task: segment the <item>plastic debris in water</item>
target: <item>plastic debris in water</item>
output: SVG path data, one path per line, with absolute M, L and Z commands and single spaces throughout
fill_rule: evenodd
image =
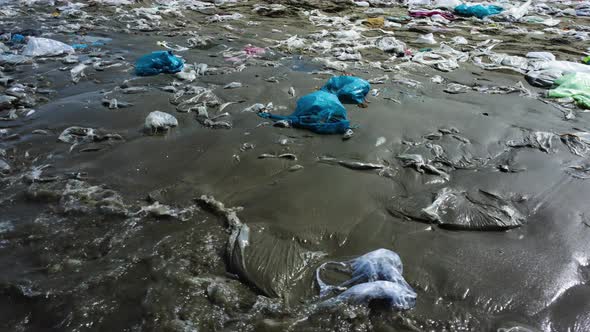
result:
M 384 301 L 394 308 L 404 310 L 410 309 L 415 306 L 417 294 L 402 276 L 403 266 L 400 257 L 394 252 L 387 249 L 378 249 L 357 258 L 343 262 L 326 262 L 319 267 L 316 272 L 316 279 L 320 289 L 320 297 L 326 297 L 336 292 L 343 292 L 336 296 L 323 302 L 322 305 L 333 305 L 344 302 L 360 304 L 367 304 L 374 300 Z M 330 285 L 322 280 L 321 275 L 329 266 L 333 266 L 337 272 L 348 274 L 351 278 L 338 285 Z
M 432 204 L 422 210 L 425 216 L 432 221 L 448 228 L 484 230 L 496 230 L 507 229 L 521 226 L 526 220 L 525 216 L 509 201 L 497 195 L 481 190 L 470 192 L 447 188 L 443 188 L 438 194 L 436 198 Z

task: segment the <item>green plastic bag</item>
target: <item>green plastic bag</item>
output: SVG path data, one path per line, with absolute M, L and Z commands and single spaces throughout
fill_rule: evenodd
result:
M 553 98 L 559 98 L 572 97 L 576 102 L 579 107 L 586 109 L 590 109 L 590 74 L 586 73 L 576 73 L 565 75 L 558 79 L 554 82 L 558 87 L 548 91 L 548 97 Z

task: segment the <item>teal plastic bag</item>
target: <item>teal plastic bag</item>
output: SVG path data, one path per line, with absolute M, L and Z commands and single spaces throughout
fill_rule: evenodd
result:
M 370 90 L 370 83 L 367 81 L 357 77 L 351 76 L 334 76 L 328 80 L 328 81 L 322 88 L 322 90 L 333 94 L 337 95 L 339 100 L 343 103 L 361 104 Z
M 157 75 L 161 73 L 173 73 L 180 72 L 184 66 L 183 60 L 176 56 L 170 51 L 157 51 L 152 53 L 145 55 L 138 59 L 135 65 L 135 71 L 138 76 L 146 76 Z
M 486 6 L 482 5 L 477 5 L 469 6 L 465 4 L 462 4 L 454 8 L 455 13 L 461 16 L 470 17 L 474 16 L 481 19 L 487 16 L 495 15 L 501 13 L 504 9 L 501 7 L 493 5 Z
M 363 103 L 366 96 L 370 89 L 370 85 L 367 81 L 357 77 L 349 76 L 333 76 L 320 90 L 304 96 L 299 99 L 295 110 L 291 115 L 287 116 L 274 115 L 267 112 L 262 112 L 258 113 L 259 116 L 274 120 L 286 120 L 294 127 L 307 129 L 320 134 L 344 134 L 350 127 L 350 121 L 348 120 L 346 110 L 341 103 L 351 103 L 358 104 Z
M 294 127 L 307 129 L 320 134 L 339 134 L 343 133 L 350 128 L 350 123 L 347 117 L 346 110 L 336 95 L 321 90 L 301 97 L 297 102 L 296 110 L 290 116 L 283 116 L 266 113 L 259 113 L 260 116 L 274 120 L 286 120 Z

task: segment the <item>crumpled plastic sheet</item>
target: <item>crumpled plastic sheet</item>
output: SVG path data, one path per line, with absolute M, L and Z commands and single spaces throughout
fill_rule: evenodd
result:
M 587 156 L 590 151 L 590 133 L 586 132 L 574 132 L 560 135 L 560 139 L 563 144 L 566 145 L 572 154 L 583 157 Z
M 483 54 L 477 55 L 473 57 L 473 62 L 475 65 L 487 70 L 493 70 L 506 69 L 515 71 L 524 74 L 529 70 L 529 62 L 527 58 L 523 57 L 515 56 L 502 53 L 487 52 L 487 54 Z M 490 61 L 484 62 L 486 57 Z
M 554 134 L 549 132 L 535 131 L 529 131 L 527 130 L 522 132 L 522 138 L 517 140 L 510 140 L 506 142 L 506 145 L 510 147 L 519 148 L 526 147 L 531 148 L 538 149 L 543 152 L 547 153 L 551 152 L 552 144 L 552 140 L 557 136 Z
M 392 53 L 399 55 L 403 55 L 407 47 L 405 43 L 396 39 L 396 38 L 389 36 L 384 37 L 380 38 L 375 41 L 375 46 L 379 49 L 385 52 Z
M 547 88 L 553 86 L 554 82 L 564 74 L 561 70 L 547 69 L 548 70 L 529 71 L 525 76 L 526 81 L 533 86 Z
M 74 126 L 67 128 L 62 132 L 58 138 L 58 140 L 65 143 L 76 144 L 96 142 L 104 141 L 109 140 L 123 140 L 123 136 L 116 134 L 108 133 L 92 128 Z
M 178 120 L 173 116 L 167 113 L 159 111 L 155 111 L 149 113 L 145 120 L 144 128 L 152 132 L 165 131 L 172 127 L 178 126 Z
M 310 265 L 316 264 L 325 253 L 306 249 L 298 243 L 294 237 L 287 234 L 275 233 L 272 228 L 252 224 L 248 225 L 244 223 L 233 230 L 229 240 L 227 249 L 228 259 L 231 271 L 238 274 L 243 280 L 254 286 L 268 297 L 279 297 L 288 300 L 292 289 L 300 281 L 306 273 L 311 273 L 308 269 Z
M 408 147 L 395 156 L 400 161 L 403 167 L 410 167 L 421 173 L 432 174 L 440 177 L 444 181 L 449 181 L 451 172 L 458 169 L 474 169 L 482 166 L 486 164 L 488 158 L 478 157 L 472 146 L 469 139 L 463 136 L 454 128 L 442 128 L 437 131 L 424 136 L 424 140 L 417 142 L 407 143 Z
M 565 172 L 571 176 L 575 178 L 584 180 L 589 179 L 590 179 L 590 162 L 584 160 L 577 163 L 567 166 Z
M 434 68 L 444 72 L 449 72 L 459 68 L 459 62 L 464 62 L 468 60 L 468 54 L 454 49 L 447 44 L 441 43 L 440 47 L 431 51 L 421 52 L 416 53 L 412 58 L 412 61 L 433 67 Z
M 523 83 L 519 81 L 519 82 L 512 86 L 492 86 L 476 85 L 472 87 L 461 84 L 455 83 L 449 83 L 444 91 L 448 93 L 455 94 L 464 93 L 472 90 L 478 92 L 488 94 L 509 94 L 513 93 L 518 92 L 520 96 L 532 97 L 531 91 L 524 87 Z
M 64 183 L 60 182 L 46 183 L 32 183 L 27 190 L 27 198 L 34 200 L 53 201 L 58 203 L 60 212 L 66 214 L 86 214 L 96 212 L 107 215 L 127 216 L 129 213 L 127 205 L 123 201 L 122 196 L 118 193 L 103 186 L 95 186 L 81 180 L 71 179 Z
M 531 6 L 533 0 L 529 0 L 524 3 L 519 6 L 520 5 L 515 5 L 505 10 L 501 13 L 501 16 L 506 18 L 511 21 L 517 21 L 523 18 L 528 12 Z
M 339 303 L 367 304 L 376 299 L 387 303 L 393 308 L 403 310 L 411 309 L 415 306 L 417 294 L 403 277 L 403 267 L 400 257 L 393 251 L 386 249 L 378 249 L 354 259 L 343 262 L 327 262 L 321 265 L 316 271 L 316 279 L 320 289 L 320 297 L 326 297 L 340 291 L 341 293 L 323 302 L 322 305 L 335 305 Z M 337 271 L 349 274 L 351 278 L 338 285 L 330 285 L 323 281 L 321 277 L 322 272 L 330 266 L 336 267 Z
M 465 190 L 457 188 L 445 187 L 438 191 L 433 200 L 430 192 L 421 192 L 408 196 L 394 197 L 387 210 L 394 216 L 422 222 L 434 223 L 443 228 L 470 231 L 499 231 L 521 226 L 526 222 L 527 210 L 525 205 L 526 201 L 521 195 L 512 195 L 506 197 L 480 189 L 473 189 Z
M 38 37 L 30 37 L 22 52 L 23 55 L 31 57 L 54 56 L 65 54 L 70 54 L 75 52 L 74 48 L 62 42 L 46 38 Z

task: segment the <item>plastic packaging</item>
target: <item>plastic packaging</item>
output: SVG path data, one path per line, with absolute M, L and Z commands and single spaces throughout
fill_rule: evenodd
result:
M 138 59 L 135 65 L 136 69 L 136 74 L 140 76 L 146 76 L 157 75 L 161 73 L 176 73 L 181 71 L 184 66 L 183 60 L 177 57 L 170 51 L 158 51 L 145 55 Z
M 26 56 L 32 57 L 51 56 L 55 56 L 75 52 L 74 48 L 62 42 L 50 39 L 37 37 L 30 37 L 24 49 L 22 54 Z
M 462 4 L 454 8 L 455 13 L 461 16 L 472 17 L 474 16 L 481 19 L 482 18 L 493 15 L 500 14 L 504 9 L 501 7 L 493 5 L 487 6 L 482 5 L 478 4 L 478 5 L 469 6 L 465 4 Z

